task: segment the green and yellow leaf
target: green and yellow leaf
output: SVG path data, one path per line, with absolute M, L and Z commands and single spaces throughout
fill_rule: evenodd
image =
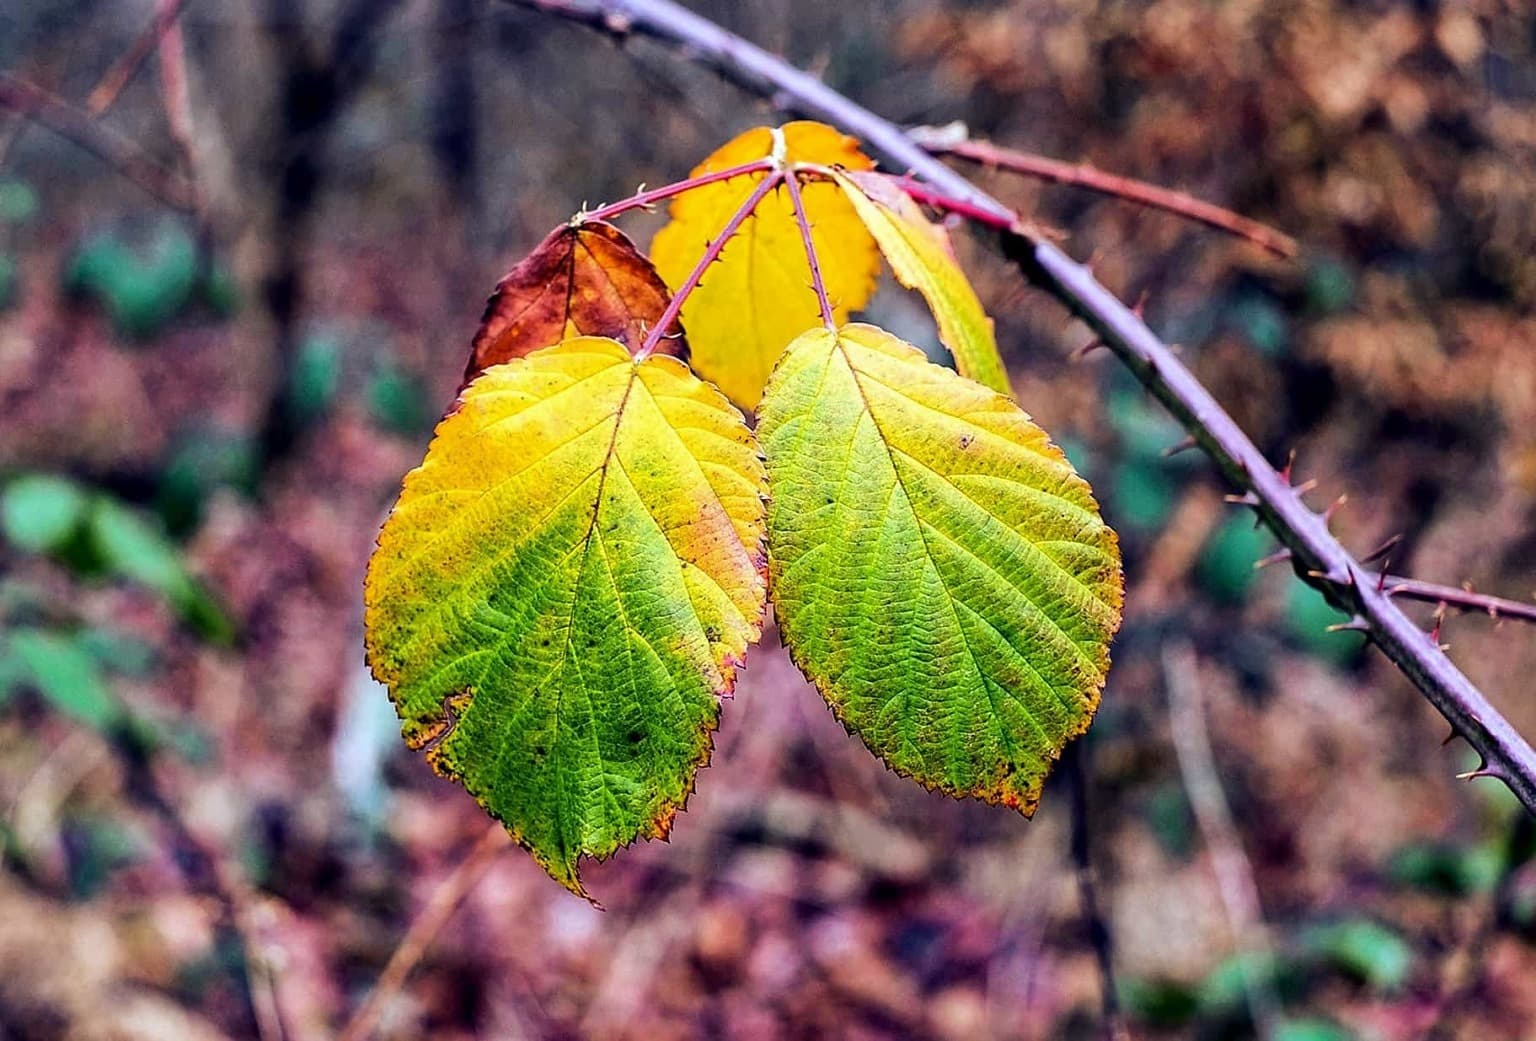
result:
M 582 336 L 489 369 L 465 390 L 458 409 L 441 422 L 423 464 L 409 475 L 370 565 L 365 594 L 368 659 L 375 674 L 391 690 L 406 738 L 443 774 L 457 778 L 559 882 L 583 896 L 577 860 L 606 857 L 635 839 L 664 836 L 709 756 L 721 698 L 731 693 L 744 653 L 759 634 L 764 606 L 764 469 L 741 414 L 676 358 L 654 355 L 638 362 L 615 340 Z
M 892 768 L 940 791 L 1034 811 L 1044 778 L 1067 741 L 1087 729 L 1096 708 L 1123 599 L 1117 538 L 1103 522 L 1090 490 L 1048 438 L 1012 401 L 925 359 L 919 350 L 872 326 L 808 331 L 791 344 L 766 387 L 757 429 L 766 456 L 771 495 L 768 517 L 770 572 L 776 615 L 787 648 L 844 724 Z
M 578 335 L 615 338 L 635 350 L 663 315 L 670 298 L 669 290 L 651 263 L 618 228 L 599 220 L 565 224 L 554 230 L 500 281 L 489 301 L 474 341 L 465 376 L 466 383 L 485 369 Z M 675 325 L 658 344 L 658 351 L 685 358 L 687 351 L 680 325 Z
M 697 372 L 718 384 L 734 402 L 755 409 L 768 375 L 785 347 L 798 334 L 821 323 L 801 236 L 787 192 L 782 186 L 759 204 L 681 309 Z M 805 184 L 802 195 L 827 290 L 839 322 L 869 302 L 878 272 L 879 252 L 844 193 L 829 181 Z M 665 282 L 677 291 L 712 241 L 767 174 L 757 172 L 698 188 L 677 197 L 670 208 L 671 220 L 654 238 L 651 255 Z M 874 165 L 853 139 L 821 123 L 800 121 L 775 130 L 764 127 L 749 130 L 717 150 L 691 173 L 695 177 L 774 154 L 777 146 L 783 160 L 867 170 Z
M 920 291 L 935 317 L 941 341 L 950 349 L 960 373 L 1002 394 L 1011 395 L 1011 387 L 997 348 L 992 322 L 954 256 L 947 232 L 926 218 L 918 204 L 886 175 L 849 169 L 834 175 L 903 286 Z

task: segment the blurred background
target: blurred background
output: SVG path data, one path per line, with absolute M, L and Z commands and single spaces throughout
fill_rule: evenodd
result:
M 843 732 L 767 632 L 725 714 L 714 760 L 671 837 L 588 870 L 600 913 L 488 838 L 484 813 L 402 746 L 389 700 L 362 666 L 360 581 L 380 521 L 456 388 L 485 297 L 505 270 L 575 209 L 676 179 L 725 138 L 777 114 L 656 46 L 611 41 L 494 0 L 0 0 L 0 1039 L 326 1039 L 353 1018 L 412 922 L 463 903 L 367 1026 L 377 1038 L 1095 1038 L 1103 1036 L 1098 936 L 1112 939 L 1114 987 L 1133 1038 L 1536 1039 L 1536 836 L 1504 788 L 1453 778 L 1476 764 L 1420 695 L 1284 568 L 1253 569 L 1274 543 L 1233 510 L 1198 453 L 1163 454 L 1182 434 L 1105 351 L 1074 360 L 1089 334 L 978 241 L 959 249 L 996 321 L 1019 398 L 1091 478 L 1127 555 L 1129 602 L 1103 707 L 1081 758 L 1097 914 L 1084 914 L 1068 784 L 1054 777 L 1035 821 L 926 793 L 890 775 Z M 952 0 L 761 0 L 691 4 L 904 124 L 965 120 L 977 136 L 1188 190 L 1294 233 L 1304 253 L 1291 263 L 1171 217 L 1068 189 L 982 172 L 984 184 L 1049 226 L 1164 335 L 1277 463 L 1293 452 L 1318 508 L 1348 493 L 1333 528 L 1360 555 L 1400 532 L 1393 571 L 1527 600 L 1536 583 L 1536 10 L 1520 0 Z M 1441 631 L 1453 657 L 1526 734 L 1536 734 L 1536 631 L 1454 614 Z M 887 285 L 868 313 L 915 343 L 937 344 L 921 302 Z M 157 47 L 156 10 L 180 17 Z M 661 215 L 626 223 L 643 243 Z

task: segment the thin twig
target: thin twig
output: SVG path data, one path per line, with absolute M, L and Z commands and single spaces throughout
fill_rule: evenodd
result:
M 752 214 L 760 202 L 784 180 L 783 170 L 774 169 L 745 200 L 719 233 L 708 245 L 703 255 L 688 277 L 672 297 L 663 313 L 648 333 L 645 340 L 635 354 L 636 361 L 642 359 L 652 353 L 668 329 L 672 328 L 686 300 L 698 286 L 709 266 L 717 260 L 726 244 Z
M 1528 603 L 1474 592 L 1465 588 L 1431 583 L 1409 578 L 1387 575 L 1379 581 L 1389 596 L 1458 608 L 1463 611 L 1485 613 L 1493 619 L 1511 618 L 1536 623 L 1536 603 Z
M 385 966 L 372 990 L 337 1036 L 337 1041 L 363 1041 L 371 1035 L 410 975 L 423 958 L 439 934 L 500 853 L 508 847 L 511 839 L 501 822 L 493 822 L 466 856 L 438 886 L 422 911 L 412 922 Z
M 152 53 L 175 24 L 187 0 L 162 0 L 156 7 L 154 15 L 130 47 L 103 75 L 87 98 L 85 109 L 93 117 L 99 117 L 113 106 L 127 85 L 137 74 Z
M 1089 164 L 1073 163 L 957 136 L 947 127 L 913 127 L 907 133 L 930 154 L 951 156 L 1059 184 L 1074 186 L 1179 216 L 1246 240 L 1284 259 L 1294 258 L 1300 250 L 1294 238 L 1274 228 L 1188 194 L 1097 169 Z
M 975 210 L 977 220 L 1000 231 L 1004 251 L 1028 277 L 1086 322 L 1146 387 L 1179 420 L 1293 555 L 1299 575 L 1338 607 L 1350 613 L 1367 634 L 1482 757 L 1483 767 L 1472 775 L 1497 777 L 1510 787 L 1530 812 L 1536 813 L 1536 751 L 1398 606 L 1331 534 L 1323 517 L 1311 509 L 1172 351 L 1141 318 L 1050 241 L 1026 227 L 1013 212 L 921 148 L 902 129 L 774 55 L 668 0 L 509 0 L 622 37 L 639 33 L 669 44 L 733 82 L 790 110 L 837 125 L 900 167 L 924 179 L 938 192 Z
M 154 769 L 151 749 L 133 726 L 125 724 L 110 733 L 111 745 L 123 764 L 127 794 L 154 813 L 166 827 L 188 885 L 213 897 L 222 906 L 223 920 L 220 928 L 232 932 L 244 956 L 243 973 L 259 1041 L 284 1041 L 287 1035 L 278 999 L 275 972 L 261 945 L 254 938 L 255 925 L 251 911 L 254 894 L 235 870 L 223 850 L 194 831 L 186 821 L 174 798 L 165 790 Z
M 1233 938 L 1242 952 L 1263 957 L 1261 966 L 1243 962 L 1243 982 L 1257 1036 L 1263 1041 L 1273 1037 L 1279 1019 L 1280 1003 L 1267 977 L 1273 950 L 1251 864 L 1243 850 L 1241 840 L 1217 772 L 1202 704 L 1194 652 L 1186 642 L 1179 642 L 1164 648 L 1163 670 L 1170 711 L 1170 723 L 1177 760 L 1198 827 L 1209 850 L 1218 889 Z
M 0 72 L 0 106 L 16 112 L 64 137 L 97 156 L 154 197 L 177 210 L 189 212 L 194 209 L 194 194 L 188 182 L 178 174 L 164 167 L 136 144 L 97 122 L 86 112 L 67 101 L 36 85 L 7 73 Z
M 1079 739 L 1068 746 L 1062 757 L 1062 767 L 1067 779 L 1070 793 L 1071 823 L 1070 844 L 1082 915 L 1094 953 L 1100 979 L 1104 1041 L 1129 1041 L 1129 1034 L 1122 1011 L 1113 966 L 1113 934 L 1102 910 L 1097 890 L 1097 874 L 1092 862 L 1090 813 L 1088 802 L 1088 781 L 1090 748 L 1085 740 Z

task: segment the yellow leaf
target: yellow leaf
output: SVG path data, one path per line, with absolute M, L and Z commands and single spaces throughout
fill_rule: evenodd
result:
M 755 408 L 772 367 L 788 343 L 803 331 L 821 324 L 800 232 L 786 190 L 782 186 L 763 200 L 681 308 L 696 370 L 744 408 Z M 802 194 L 826 287 L 839 322 L 869 302 L 878 272 L 879 256 L 873 240 L 839 187 L 823 181 L 805 184 Z M 768 173 L 755 173 L 698 188 L 677 197 L 670 210 L 671 220 L 654 238 L 651 257 L 666 283 L 676 292 L 737 209 Z M 868 170 L 874 165 L 852 139 L 821 123 L 800 121 L 775 130 L 764 127 L 749 130 L 722 147 L 691 172 L 697 176 L 772 155 L 778 141 L 782 160 Z
M 637 838 L 664 836 L 710 752 L 721 697 L 729 695 L 747 648 L 759 635 L 765 606 L 763 464 L 741 414 L 676 358 L 656 354 L 637 362 L 617 340 L 582 336 L 490 368 L 464 391 L 458 409 L 440 424 L 423 464 L 407 476 L 399 502 L 383 528 L 365 586 L 367 660 L 394 699 L 406 738 L 439 772 L 457 779 L 560 882 L 580 895 L 579 858 L 606 857 Z
M 850 171 L 834 175 L 902 284 L 923 294 L 936 320 L 941 341 L 952 351 L 958 372 L 1002 394 L 1011 395 L 1011 387 L 996 345 L 992 322 L 955 258 L 945 229 L 929 221 L 914 200 L 883 175 L 868 172 Z

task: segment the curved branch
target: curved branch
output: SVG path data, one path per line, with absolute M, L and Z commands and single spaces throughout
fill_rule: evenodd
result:
M 1311 509 L 1194 376 L 1136 314 L 1057 247 L 1025 226 L 1013 212 L 925 151 L 900 128 L 777 57 L 668 0 L 510 0 L 516 3 L 623 36 L 639 33 L 673 46 L 737 84 L 786 108 L 835 124 L 948 197 L 970 206 L 975 218 L 1001 232 L 1003 250 L 1026 275 L 1086 322 L 1156 398 L 1174 414 L 1292 554 L 1297 574 L 1354 617 L 1353 621 L 1414 684 L 1481 756 L 1484 764 L 1474 775 L 1496 777 L 1505 782 L 1531 812 L 1536 814 L 1536 751 L 1441 651 L 1438 644 L 1416 626 L 1330 532 L 1324 517 Z
M 195 196 L 190 184 L 178 174 L 164 167 L 136 144 L 98 123 L 84 110 L 32 83 L 0 71 L 0 105 L 40 124 L 92 153 L 150 194 L 174 209 L 190 213 L 194 208 Z
M 1185 218 L 1251 242 L 1281 258 L 1290 259 L 1299 255 L 1296 239 L 1265 224 L 1186 193 L 1100 170 L 1086 163 L 1073 163 L 953 135 L 947 128 L 910 127 L 908 135 L 930 154 L 951 156 L 1030 177 L 1084 189 Z

